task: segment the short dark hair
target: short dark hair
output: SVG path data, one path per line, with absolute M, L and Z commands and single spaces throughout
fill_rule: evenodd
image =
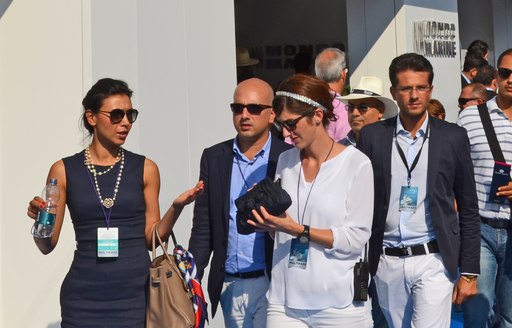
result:
M 477 69 L 489 63 L 485 60 L 483 57 L 479 57 L 472 55 L 470 55 L 466 54 L 463 66 L 463 70 L 464 72 L 468 72 L 473 69 Z
M 479 98 L 485 101 L 487 98 L 487 94 L 485 86 L 482 84 L 477 82 L 473 82 L 463 87 L 463 90 L 467 88 L 469 88 L 471 91 L 471 97 Z
M 496 79 L 497 75 L 497 71 L 492 65 L 488 64 L 485 65 L 477 68 L 477 72 L 475 76 L 472 81 L 473 82 L 481 83 L 482 84 L 486 86 L 491 85 L 494 79 Z
M 392 87 L 396 87 L 398 83 L 397 74 L 407 70 L 411 70 L 417 72 L 427 72 L 429 75 L 428 79 L 431 86 L 433 81 L 434 75 L 433 68 L 430 62 L 424 56 L 414 53 L 405 53 L 393 59 L 389 67 L 389 77 Z
M 499 68 L 504 57 L 507 56 L 512 55 L 512 48 L 510 48 L 501 53 L 498 59 L 497 63 L 497 67 Z
M 467 49 L 467 51 L 466 55 L 467 55 L 484 58 L 485 56 L 488 52 L 489 48 L 488 44 L 484 41 L 480 40 L 475 40 L 470 43 L 470 44 Z
M 93 134 L 94 130 L 92 126 L 88 123 L 86 116 L 86 111 L 89 110 L 94 113 L 98 113 L 102 105 L 104 100 L 109 97 L 115 95 L 125 95 L 131 98 L 133 91 L 129 88 L 127 83 L 123 81 L 110 78 L 104 78 L 97 81 L 91 88 L 87 93 L 82 102 L 84 112 L 83 113 L 82 118 L 84 127 L 88 130 L 89 134 Z

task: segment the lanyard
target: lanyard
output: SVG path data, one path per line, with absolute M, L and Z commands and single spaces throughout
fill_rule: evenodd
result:
M 236 162 L 238 168 L 241 176 L 244 182 L 244 184 L 246 188 L 246 190 L 250 189 L 250 188 L 244 175 L 238 158 L 237 155 L 239 154 L 235 153 L 234 155 Z M 260 156 L 257 155 L 252 163 L 253 164 L 257 161 Z M 248 163 L 248 165 L 251 165 L 251 163 Z
M 394 138 L 397 149 L 401 159 L 405 166 L 407 170 L 408 175 L 407 178 L 407 183 L 409 188 L 411 185 L 410 181 L 411 181 L 412 172 L 416 166 L 419 160 L 424 144 L 427 139 L 429 135 L 430 123 L 430 119 L 427 123 L 427 126 L 425 134 L 423 136 L 423 141 L 420 149 L 413 161 L 413 162 L 410 168 L 408 164 L 406 157 L 397 140 L 397 128 L 395 125 L 395 138 Z
M 302 225 L 303 223 L 306 210 L 311 193 L 314 186 L 322 165 L 328 159 L 330 154 L 331 154 L 334 144 L 334 140 L 332 140 L 331 148 L 330 149 L 327 155 L 324 160 L 320 165 L 319 169 L 316 173 L 314 179 L 310 188 L 307 196 L 302 214 L 300 218 L 300 224 Z M 299 217 L 300 213 L 300 184 L 302 169 L 302 159 L 299 173 L 297 185 L 297 214 Z

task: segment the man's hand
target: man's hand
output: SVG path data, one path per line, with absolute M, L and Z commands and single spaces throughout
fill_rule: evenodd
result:
M 509 185 L 502 186 L 498 188 L 497 196 L 505 196 L 510 201 L 512 201 L 512 181 L 511 181 L 507 184 Z
M 467 280 L 461 277 L 458 280 L 454 288 L 452 296 L 452 303 L 460 304 L 468 298 L 473 296 L 477 294 L 477 279 Z

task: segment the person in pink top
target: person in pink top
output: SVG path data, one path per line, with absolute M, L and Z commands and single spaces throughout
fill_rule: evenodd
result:
M 333 96 L 333 100 L 334 114 L 337 120 L 329 122 L 327 129 L 328 135 L 336 141 L 338 141 L 346 137 L 351 128 L 348 121 L 348 115 L 346 109 L 346 105 L 336 98 L 344 94 L 345 83 L 347 78 L 347 72 L 345 56 L 344 52 L 336 48 L 326 48 L 318 54 L 315 60 L 315 73 L 317 77 L 327 82 Z

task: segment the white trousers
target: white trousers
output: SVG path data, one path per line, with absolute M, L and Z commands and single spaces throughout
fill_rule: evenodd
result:
M 377 272 L 375 278 L 375 282 L 380 306 L 390 327 L 403 328 L 450 328 L 451 302 L 454 284 L 443 264 L 440 254 L 423 255 L 406 257 L 398 257 L 381 255 Z
M 283 305 L 269 304 L 268 309 L 267 324 L 267 328 L 338 328 L 342 327 L 353 328 L 371 328 L 373 325 L 371 314 L 371 307 L 370 302 L 357 302 L 343 309 L 331 308 L 320 310 L 308 310 L 292 309 Z
M 269 281 L 268 277 L 264 276 L 256 278 L 246 279 L 237 278 L 237 277 L 226 276 L 224 281 L 220 299 L 221 306 L 223 311 L 224 320 L 226 328 L 262 328 L 266 326 L 266 319 L 268 302 L 266 297 L 266 293 L 269 287 Z

